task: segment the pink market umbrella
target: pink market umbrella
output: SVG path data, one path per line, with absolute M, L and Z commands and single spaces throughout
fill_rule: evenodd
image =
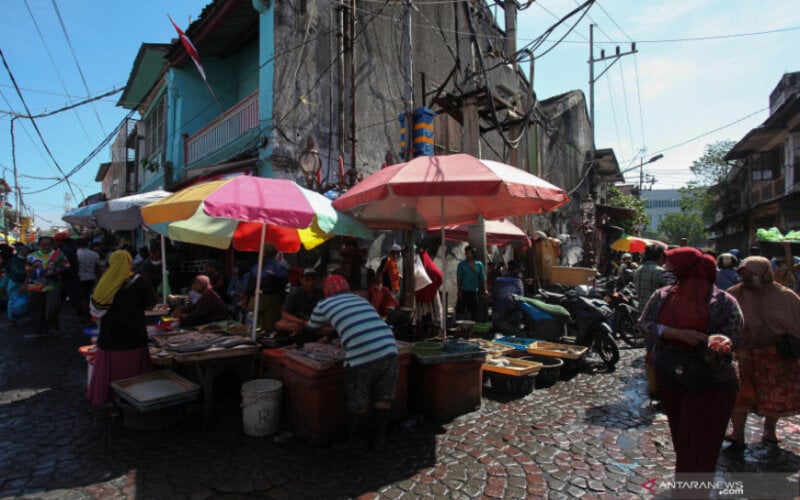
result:
M 333 203 L 334 208 L 347 212 L 372 229 L 425 229 L 440 227 L 444 241 L 446 225 L 473 223 L 480 218 L 497 219 L 518 215 L 542 213 L 554 210 L 568 202 L 569 198 L 564 190 L 516 167 L 489 160 L 482 160 L 466 154 L 440 156 L 420 156 L 408 162 L 391 166 L 374 173 L 357 184 Z M 443 310 L 442 327 L 446 324 Z
M 489 220 L 485 221 L 485 232 L 487 243 L 492 245 L 503 246 L 510 244 L 514 242 L 518 242 L 526 245 L 530 245 L 530 241 L 526 233 L 511 221 L 506 219 L 500 220 Z M 458 241 L 468 241 L 469 229 L 469 224 L 460 224 L 462 225 L 445 226 L 445 238 Z M 427 231 L 433 233 L 440 230 L 440 227 Z
M 301 187 L 289 180 L 248 176 L 238 177 L 191 186 L 142 208 L 142 218 L 146 224 L 162 233 L 172 234 L 173 225 L 194 219 L 195 225 L 187 225 L 181 228 L 184 232 L 189 231 L 200 235 L 200 240 L 191 242 L 202 244 L 210 244 L 217 240 L 228 243 L 218 243 L 227 247 L 238 235 L 242 237 L 240 249 L 251 250 L 257 245 L 259 256 L 256 289 L 260 290 L 261 272 L 264 244 L 267 239 L 268 229 L 310 229 L 316 236 L 324 238 L 326 234 L 344 234 L 336 231 L 361 230 L 371 235 L 362 224 L 334 210 L 329 200 L 320 194 Z M 256 294 L 254 308 L 258 312 L 259 294 Z M 204 238 L 200 232 L 204 227 L 208 232 Z M 256 326 L 254 322 L 252 334 L 255 340 Z M 354 226 L 346 225 L 351 220 Z M 255 231 L 252 222 L 258 225 Z M 357 231 L 356 236 L 365 236 Z

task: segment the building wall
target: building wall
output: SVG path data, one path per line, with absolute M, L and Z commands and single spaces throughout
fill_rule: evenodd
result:
M 355 63 L 351 62 L 349 52 L 343 55 L 345 81 L 341 82 L 337 62 L 338 47 L 336 2 L 306 2 L 304 11 L 282 2 L 275 3 L 275 67 L 274 80 L 272 153 L 276 175 L 302 180 L 296 166 L 296 159 L 304 148 L 309 134 L 315 138 L 322 162 L 323 176 L 334 180 L 339 154 L 344 156 L 346 169 L 352 164 L 352 140 L 356 142 L 355 167 L 366 175 L 380 169 L 388 150 L 398 162 L 400 130 L 398 117 L 404 111 L 401 36 L 402 2 L 384 4 L 358 3 L 356 30 Z M 414 107 L 431 104 L 420 96 L 423 73 L 427 92 L 431 92 L 443 83 L 460 57 L 462 64 L 446 86 L 444 91 L 457 92 L 456 83 L 463 89 L 475 84 L 465 78 L 471 64 L 469 47 L 457 45 L 456 32 L 468 32 L 462 3 L 419 3 L 412 15 Z M 503 160 L 504 150 L 496 133 L 488 132 L 481 142 L 481 157 Z M 351 97 L 351 69 L 355 67 L 355 102 Z M 344 85 L 344 97 L 340 107 L 338 87 Z M 351 119 L 355 116 L 355 138 L 351 133 Z M 475 29 L 486 31 L 489 20 L 484 19 L 484 24 Z M 340 139 L 340 122 L 343 126 L 344 143 Z M 524 91 L 523 81 L 519 80 L 519 90 Z M 492 65 L 487 54 L 486 66 Z

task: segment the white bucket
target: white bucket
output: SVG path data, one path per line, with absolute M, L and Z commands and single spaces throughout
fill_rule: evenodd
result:
M 281 411 L 281 400 L 283 385 L 280 381 L 271 379 L 257 379 L 243 383 L 241 388 L 242 400 L 243 428 L 245 434 L 252 436 L 267 436 L 277 432 Z

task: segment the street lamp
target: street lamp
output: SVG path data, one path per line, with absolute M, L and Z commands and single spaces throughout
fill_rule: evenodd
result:
M 299 166 L 305 177 L 306 182 L 308 189 L 313 189 L 318 179 L 318 175 L 321 167 L 321 163 L 318 150 L 316 149 L 314 141 L 312 137 L 308 137 L 306 147 L 298 159 Z
M 641 199 L 641 193 L 643 190 L 643 182 L 644 178 L 643 171 L 643 165 L 646 164 L 652 163 L 659 160 L 663 158 L 663 154 L 657 154 L 649 159 L 647 162 L 644 162 L 642 157 L 640 160 L 640 172 L 639 195 Z

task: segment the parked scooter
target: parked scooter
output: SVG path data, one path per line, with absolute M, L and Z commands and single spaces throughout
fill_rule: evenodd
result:
M 642 347 L 644 344 L 644 332 L 638 327 L 637 322 L 639 315 L 639 307 L 634 284 L 630 283 L 621 288 L 614 288 L 607 293 L 606 300 L 612 308 L 614 312 L 611 322 L 615 334 L 631 347 Z
M 575 337 L 575 343 L 590 348 L 590 351 L 599 356 L 609 369 L 613 369 L 619 360 L 619 350 L 613 335 L 613 331 L 609 323 L 615 312 L 604 300 L 586 296 L 589 290 L 579 290 L 580 286 L 563 294 L 544 290 L 539 290 L 539 296 L 547 303 L 560 305 L 568 310 L 573 321 L 567 324 L 570 335 Z
M 517 295 L 513 296 L 513 306 L 508 309 L 502 318 L 493 321 L 498 330 L 514 336 L 540 339 L 555 342 L 572 343 L 590 348 L 591 352 L 597 354 L 609 368 L 613 368 L 619 360 L 619 351 L 613 336 L 608 320 L 613 315 L 613 311 L 604 301 L 581 296 L 577 291 L 571 290 L 566 294 L 544 291 L 540 291 L 537 299 Z
M 635 286 L 630 280 L 623 286 L 618 278 L 603 277 L 596 280 L 595 285 L 591 290 L 590 296 L 604 299 L 615 312 L 609 322 L 614 332 L 614 337 L 622 340 L 631 347 L 642 347 L 644 343 L 644 333 L 637 327 L 637 320 L 639 316 L 639 306 Z

